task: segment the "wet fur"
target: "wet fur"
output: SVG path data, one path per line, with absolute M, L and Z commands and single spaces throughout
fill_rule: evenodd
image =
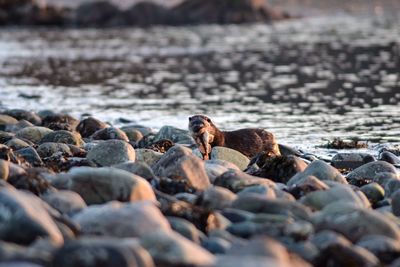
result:
M 250 158 L 261 152 L 265 152 L 271 155 L 280 155 L 278 146 L 272 133 L 260 128 L 249 128 L 232 131 L 222 131 L 217 128 L 211 120 L 211 119 L 203 115 L 196 115 L 189 118 L 189 130 L 192 136 L 196 141 L 199 146 L 201 152 L 203 150 L 206 152 L 211 153 L 204 146 L 203 142 L 199 142 L 199 140 L 203 140 L 203 136 L 206 131 L 209 135 L 209 144 L 211 148 L 217 146 L 227 147 L 238 151 Z M 208 154 L 202 152 L 204 156 L 208 158 Z

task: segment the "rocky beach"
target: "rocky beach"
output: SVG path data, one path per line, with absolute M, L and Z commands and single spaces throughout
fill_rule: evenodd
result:
M 0 167 L 0 267 L 299 267 L 400 267 L 400 65 L 400 22 L 395 11 L 396 0 L 372 1 L 373 5 L 363 5 L 357 0 L 340 3 L 336 1 L 238 1 L 229 9 L 225 8 L 229 1 L 193 0 L 150 3 L 138 1 L 32 1 L 28 0 L 0 1 Z M 206 114 L 220 130 L 231 131 L 243 128 L 263 128 L 274 134 L 274 154 L 264 150 L 253 156 L 256 145 L 247 134 L 231 139 L 230 147 L 212 145 L 213 139 L 222 137 L 207 131 L 196 135 L 188 125 L 194 114 Z
M 281 155 L 268 156 L 262 153 L 251 159 L 237 151 L 226 147 L 212 147 L 209 160 L 204 160 L 194 140 L 187 130 L 165 125 L 158 131 L 139 125 L 131 125 L 118 128 L 90 116 L 81 119 L 47 110 L 36 113 L 19 109 L 9 109 L 0 113 L 0 206 L 0 254 L 1 266 L 142 266 L 230 266 L 386 266 L 395 267 L 400 265 L 400 187 L 398 147 L 383 146 L 377 158 L 373 154 L 358 152 L 339 152 L 331 160 L 326 161 L 284 145 L 279 145 Z

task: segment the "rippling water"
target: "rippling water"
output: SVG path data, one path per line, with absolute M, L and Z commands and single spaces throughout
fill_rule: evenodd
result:
M 343 16 L 293 20 L 270 25 L 204 26 L 176 28 L 77 30 L 43 29 L 0 29 L 0 108 L 49 109 L 68 112 L 76 116 L 87 114 L 121 125 L 120 117 L 155 128 L 166 124 L 186 128 L 188 116 L 195 113 L 204 113 L 212 117 L 221 128 L 230 129 L 249 126 L 264 127 L 272 131 L 282 143 L 304 146 L 314 146 L 334 137 L 355 137 L 375 143 L 400 141 L 400 79 L 399 70 L 400 22 L 379 19 L 347 17 Z

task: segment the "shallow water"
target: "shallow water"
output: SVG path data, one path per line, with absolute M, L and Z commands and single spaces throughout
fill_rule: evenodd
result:
M 118 125 L 122 125 L 121 118 L 156 128 L 166 124 L 186 128 L 188 115 L 202 112 L 212 117 L 221 128 L 232 129 L 243 127 L 264 127 L 274 132 L 280 142 L 297 146 L 311 148 L 335 137 L 350 138 L 354 137 L 374 143 L 400 142 L 400 78 L 399 71 L 400 23 L 381 19 L 340 16 L 287 21 L 270 25 L 206 26 L 175 28 L 156 27 L 149 29 L 66 30 L 54 29 L 0 29 L 0 108 L 22 108 L 36 110 L 49 109 L 67 112 L 79 117 L 83 114 L 90 114 Z

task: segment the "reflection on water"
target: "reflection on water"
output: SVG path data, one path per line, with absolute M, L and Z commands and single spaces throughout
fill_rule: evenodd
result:
M 20 30 L 12 29 L 0 30 L 0 76 L 1 108 L 53 109 L 59 111 L 66 111 L 77 116 L 88 113 L 117 124 L 120 117 L 157 128 L 166 124 L 186 128 L 188 114 L 207 113 L 223 128 L 231 129 L 250 126 L 265 127 L 273 131 L 282 142 L 306 146 L 320 143 L 323 138 L 342 137 L 356 137 L 374 142 L 396 142 L 400 140 L 400 109 L 397 105 L 400 99 L 399 64 L 400 23 L 366 18 L 336 17 L 332 18 L 326 17 L 278 23 L 274 25 L 208 26 L 173 28 L 90 30 Z

